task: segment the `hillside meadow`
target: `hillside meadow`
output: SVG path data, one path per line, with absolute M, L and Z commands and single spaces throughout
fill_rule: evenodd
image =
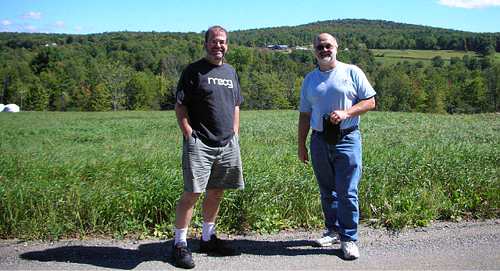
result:
M 47 239 L 105 234 L 117 237 L 147 237 L 167 238 L 171 236 L 176 202 L 182 190 L 181 155 L 182 140 L 173 111 L 134 112 L 121 111 L 101 113 L 24 112 L 12 114 L 0 114 L 0 238 Z M 362 117 L 364 172 L 360 187 L 361 222 L 393 229 L 425 225 L 434 220 L 454 220 L 499 217 L 500 189 L 498 170 L 500 163 L 500 119 L 497 114 L 451 115 L 408 113 L 370 112 Z M 227 192 L 221 208 L 218 229 L 224 232 L 274 232 L 285 229 L 323 227 L 318 190 L 311 168 L 300 163 L 296 156 L 296 134 L 298 111 L 243 111 L 241 117 L 241 145 L 246 186 L 245 190 Z M 201 218 L 198 205 L 193 222 L 193 229 L 199 230 Z
M 370 49 L 374 56 L 376 61 L 385 64 L 395 64 L 399 62 L 407 61 L 411 63 L 421 62 L 427 65 L 431 65 L 433 58 L 438 56 L 448 63 L 449 63 L 451 58 L 455 57 L 461 59 L 466 55 L 472 58 L 475 57 L 480 57 L 480 54 L 472 51 L 444 50 L 423 50 L 407 49 L 403 50 L 393 49 Z M 495 53 L 493 58 L 496 62 L 500 62 L 500 53 Z

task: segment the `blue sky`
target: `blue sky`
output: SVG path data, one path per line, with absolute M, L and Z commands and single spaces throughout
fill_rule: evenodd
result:
M 200 32 L 212 25 L 218 24 L 226 27 L 229 31 L 280 26 L 291 26 L 326 20 L 352 18 L 376 19 L 476 32 L 500 32 L 500 0 L 376 0 L 357 1 L 353 0 L 341 1 L 301 0 L 252 0 L 248 1 L 230 0 L 139 0 L 135 1 L 119 0 L 0 0 L 0 32 L 33 32 L 82 34 L 118 31 Z

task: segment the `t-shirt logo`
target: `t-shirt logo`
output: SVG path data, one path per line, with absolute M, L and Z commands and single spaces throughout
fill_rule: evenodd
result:
M 214 84 L 222 86 L 225 86 L 231 89 L 233 88 L 233 81 L 228 79 L 215 78 L 209 77 L 208 78 L 208 84 Z

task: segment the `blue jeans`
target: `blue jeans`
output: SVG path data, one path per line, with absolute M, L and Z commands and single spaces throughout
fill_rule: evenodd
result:
M 361 136 L 359 128 L 343 136 L 337 145 L 330 145 L 325 142 L 321 133 L 317 132 L 312 133 L 310 146 L 313 169 L 319 186 L 321 198 L 321 202 L 324 215 L 326 228 L 339 233 L 341 241 L 357 241 L 357 229 L 359 221 L 358 186 L 361 177 L 362 169 L 362 157 Z

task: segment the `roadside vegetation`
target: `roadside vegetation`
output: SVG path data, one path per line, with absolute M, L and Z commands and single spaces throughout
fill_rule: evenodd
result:
M 0 153 L 0 238 L 47 239 L 106 234 L 117 238 L 128 237 L 142 238 L 148 236 L 163 238 L 171 236 L 176 202 L 182 190 L 182 176 L 180 162 L 182 140 L 173 111 L 132 112 L 131 111 L 94 113 L 24 112 L 13 114 L 0 114 Z M 500 144 L 500 120 L 496 114 L 454 115 L 384 112 L 371 112 L 363 117 L 361 124 L 364 144 L 364 173 L 360 188 L 361 222 L 393 229 L 425 225 L 434 220 L 459 220 L 477 218 L 499 218 L 500 184 L 498 176 Z M 217 228 L 225 232 L 274 232 L 285 229 L 322 227 L 319 194 L 311 167 L 301 164 L 296 157 L 296 129 L 298 113 L 294 111 L 271 111 L 242 111 L 241 143 L 246 185 L 245 190 L 228 192 L 222 204 Z M 195 231 L 202 224 L 198 206 L 193 222 Z
M 338 60 L 362 67 L 377 92 L 377 111 L 363 116 L 364 170 L 360 193 L 361 218 L 364 222 L 393 229 L 425 225 L 434 220 L 459 220 L 473 218 L 499 218 L 499 213 L 500 101 L 500 33 L 473 33 L 384 21 L 347 19 L 318 22 L 299 26 L 267 28 L 230 32 L 230 49 L 225 59 L 237 70 L 244 98 L 241 142 L 246 184 L 246 190 L 228 192 L 223 204 L 218 228 L 226 232 L 273 232 L 285 229 L 322 227 L 322 221 L 317 188 L 311 167 L 300 164 L 296 156 L 297 109 L 301 84 L 305 75 L 315 67 L 311 43 L 314 36 L 321 32 L 333 33 L 340 42 Z M 177 80 L 185 66 L 203 56 L 203 33 L 113 32 L 84 35 L 25 33 L 0 33 L 0 104 L 16 103 L 26 112 L 0 115 L 0 238 L 38 239 L 105 234 L 117 237 L 167 237 L 171 235 L 176 202 L 182 190 L 180 158 L 182 140 L 172 111 Z M 284 45 L 291 49 L 284 52 L 269 50 L 269 45 Z M 197 212 L 193 221 L 196 231 L 201 224 L 201 216 Z

